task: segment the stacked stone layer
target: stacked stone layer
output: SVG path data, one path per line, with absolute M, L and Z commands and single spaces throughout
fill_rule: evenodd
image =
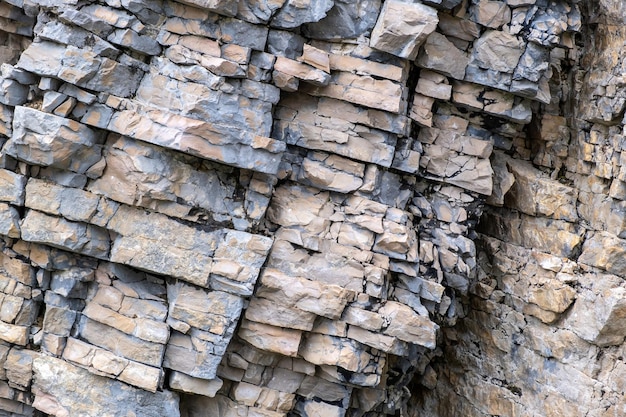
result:
M 581 29 L 581 10 L 576 1 L 510 0 L 262 1 L 242 0 L 134 1 L 0 0 L 0 139 L 0 233 L 2 237 L 1 392 L 0 408 L 13 415 L 96 416 L 119 406 L 119 415 L 218 416 L 375 416 L 427 412 L 431 415 L 540 415 L 510 383 L 495 384 L 478 360 L 464 378 L 432 358 L 443 355 L 467 363 L 470 336 L 507 313 L 495 346 L 506 352 L 529 320 L 539 320 L 524 335 L 569 319 L 563 328 L 597 347 L 624 342 L 619 325 L 621 285 L 612 285 L 621 272 L 620 168 L 618 153 L 604 146 L 623 112 L 617 63 L 599 63 L 615 73 L 609 85 L 591 74 L 586 85 L 597 88 L 583 107 L 581 159 L 572 152 L 567 106 L 570 95 L 563 68 L 579 63 L 574 34 Z M 594 272 L 578 273 L 581 264 L 613 275 L 593 287 Z M 601 296 L 605 308 L 589 321 L 582 313 Z M 473 404 L 500 395 L 503 386 L 507 394 L 483 409 Z M 407 410 L 409 396 L 423 400 Z M 79 380 L 91 389 L 75 393 Z

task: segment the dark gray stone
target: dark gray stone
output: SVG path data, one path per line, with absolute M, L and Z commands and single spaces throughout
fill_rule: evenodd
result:
M 283 29 L 296 28 L 306 23 L 317 22 L 326 16 L 328 11 L 334 6 L 334 0 L 309 0 L 308 5 L 304 2 L 300 0 L 288 0 L 283 7 L 270 22 L 270 26 Z

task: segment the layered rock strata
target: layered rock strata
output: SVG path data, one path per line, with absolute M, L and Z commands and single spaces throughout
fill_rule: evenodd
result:
M 553 99 L 536 110 L 524 140 L 515 142 L 509 152 L 492 160 L 498 180 L 512 185 L 501 201 L 491 200 L 479 226 L 477 281 L 469 287 L 471 310 L 457 328 L 445 330 L 446 347 L 441 362 L 434 366 L 440 376 L 436 388 L 414 399 L 416 412 L 440 416 L 466 415 L 539 416 L 583 415 L 588 416 L 619 416 L 625 413 L 623 373 L 624 327 L 624 222 L 622 150 L 624 103 L 621 81 L 624 58 L 623 52 L 625 11 L 621 1 L 581 2 L 581 9 L 588 24 L 584 26 L 566 65 L 554 66 L 554 75 L 550 83 Z
M 0 0 L 0 139 L 0 208 L 2 312 L 0 316 L 0 409 L 13 416 L 278 416 L 489 415 L 551 415 L 589 391 L 605 410 L 621 410 L 618 356 L 625 334 L 622 328 L 622 186 L 619 137 L 625 100 L 621 97 L 621 9 L 607 1 L 595 5 L 563 0 L 295 1 L 212 0 L 152 1 Z M 582 13 L 596 22 L 587 39 L 575 41 L 582 27 Z M 575 390 L 565 383 L 583 381 Z

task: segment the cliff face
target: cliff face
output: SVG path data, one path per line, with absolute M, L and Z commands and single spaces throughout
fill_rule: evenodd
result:
M 470 290 L 468 315 L 454 328 L 444 329 L 444 354 L 434 367 L 440 377 L 435 390 L 415 399 L 416 408 L 438 416 L 468 415 L 539 416 L 620 416 L 626 412 L 624 370 L 624 287 L 625 265 L 623 136 L 625 100 L 623 90 L 626 9 L 623 2 L 588 2 L 580 4 L 586 23 L 583 27 L 567 64 L 556 67 L 551 82 L 551 91 L 559 100 L 538 108 L 528 129 L 525 141 L 513 145 L 513 152 L 501 159 L 499 179 L 511 173 L 515 179 L 500 208 L 493 204 L 486 207 L 480 224 L 477 245 L 479 263 L 477 283 Z
M 0 232 L 1 236 L 0 410 L 15 416 L 368 416 L 491 416 L 624 415 L 622 347 L 626 334 L 624 205 L 626 177 L 622 172 L 623 65 L 626 11 L 621 1 L 468 0 L 271 0 L 99 1 L 57 0 L 0 0 Z

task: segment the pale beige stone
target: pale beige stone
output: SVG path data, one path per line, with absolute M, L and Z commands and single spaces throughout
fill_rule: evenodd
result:
M 118 377 L 119 380 L 151 392 L 156 392 L 158 388 L 162 385 L 163 373 L 161 369 L 130 361 Z
M 362 349 L 358 343 L 350 339 L 340 338 L 319 334 L 310 334 L 303 342 L 299 353 L 303 358 L 312 363 L 319 365 L 336 365 L 349 371 L 356 372 L 362 371 L 369 363 L 371 359 L 371 355 Z
M 524 51 L 524 45 L 522 40 L 505 32 L 497 31 L 486 31 L 475 43 L 473 53 L 473 57 L 476 63 L 481 67 L 486 69 L 490 69 L 506 73 L 512 73 L 516 67 Z
M 172 371 L 169 378 L 169 385 L 172 389 L 188 393 L 210 397 L 214 397 L 219 389 L 223 386 L 223 381 L 218 378 L 211 380 L 206 380 L 192 377 L 182 373 L 174 371 Z
M 287 307 L 277 300 L 270 300 L 263 298 L 253 297 L 245 311 L 245 317 L 250 320 L 255 322 L 267 324 L 279 327 L 308 331 L 312 330 L 314 321 L 317 315 L 313 313 L 304 311 L 297 308 L 293 308 Z
M 466 53 L 460 50 L 443 35 L 437 32 L 433 32 L 427 39 L 417 58 L 416 63 L 418 66 L 442 73 L 455 79 L 461 80 L 464 78 L 466 68 L 469 62 L 469 58 Z
M 330 73 L 330 61 L 329 54 L 324 51 L 314 47 L 308 44 L 304 44 L 303 49 L 303 53 L 299 60 L 316 68 L 327 73 Z
M 82 313 L 82 314 L 91 319 L 115 328 L 123 332 L 131 335 L 134 333 L 136 325 L 135 321 L 114 311 L 95 303 L 88 303 Z
M 418 315 L 409 307 L 399 303 L 391 301 L 387 301 L 385 305 L 379 309 L 379 314 L 390 323 L 383 331 L 384 334 L 396 337 L 407 342 L 417 344 L 432 349 L 436 346 L 436 336 L 439 326 L 431 321 L 429 318 Z
M 278 301 L 288 306 L 292 306 L 301 310 L 306 311 L 330 318 L 339 318 L 348 302 L 352 296 L 352 292 L 344 289 L 336 285 L 326 284 L 297 277 L 292 277 L 283 273 L 276 269 L 266 268 L 262 273 L 260 278 L 261 286 L 257 291 L 257 296 L 272 300 Z
M 496 29 L 510 22 L 511 18 L 511 11 L 506 2 L 502 1 L 485 0 L 481 0 L 473 4 L 471 11 L 472 20 L 479 24 L 487 27 Z
M 277 327 L 267 325 L 253 322 L 247 320 L 243 320 L 238 335 L 239 337 L 256 347 L 260 349 L 281 354 L 287 356 L 295 357 L 298 353 L 299 348 L 302 336 L 302 332 L 297 330 L 282 329 Z
M 396 0 L 390 0 L 385 2 L 371 36 L 370 47 L 377 49 L 411 60 L 415 59 L 420 46 L 428 35 L 434 31 L 438 22 L 437 12 L 433 8 L 417 3 L 408 3 Z

